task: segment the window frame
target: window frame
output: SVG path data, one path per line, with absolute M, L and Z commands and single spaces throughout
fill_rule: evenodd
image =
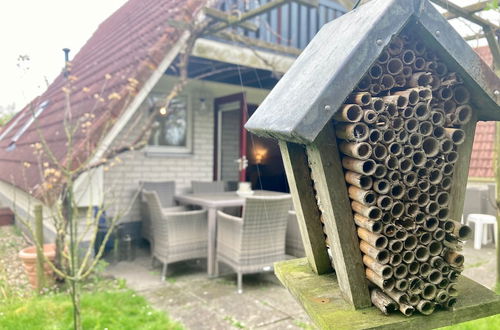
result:
M 186 131 L 186 146 L 169 146 L 149 145 L 149 139 L 145 149 L 146 155 L 151 156 L 179 155 L 191 155 L 193 152 L 193 133 L 194 129 L 193 116 L 192 101 L 188 94 L 181 94 L 174 98 L 176 99 L 183 98 L 186 104 L 186 118 L 187 122 Z M 150 100 L 153 104 L 148 110 L 158 111 L 161 106 L 156 102 L 167 97 L 164 95 L 155 94 L 150 96 Z

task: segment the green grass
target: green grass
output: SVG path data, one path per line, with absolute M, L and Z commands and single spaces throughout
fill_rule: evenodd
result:
M 451 326 L 442 328 L 439 329 L 444 330 L 483 330 L 500 329 L 500 314 L 498 314 L 493 316 L 476 320 L 466 322 Z
M 157 311 L 151 308 L 144 298 L 129 290 L 121 290 L 90 293 L 84 293 L 82 297 L 82 319 L 84 329 L 160 329 L 184 329 L 181 325 L 172 321 L 162 312 Z M 62 294 L 57 294 L 41 297 L 34 297 L 26 300 L 22 300 L 0 307 L 0 329 L 22 329 L 27 330 L 48 329 L 72 329 L 72 306 L 68 295 Z

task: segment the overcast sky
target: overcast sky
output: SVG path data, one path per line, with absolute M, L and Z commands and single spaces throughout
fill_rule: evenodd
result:
M 127 0 L 19 0 L 15 1 L 3 0 L 0 3 L 0 39 L 1 43 L 0 60 L 0 106 L 6 106 L 15 102 L 18 110 L 35 97 L 43 92 L 47 87 L 46 82 L 52 82 L 59 72 L 64 64 L 64 59 L 62 48 L 71 48 L 71 59 L 97 29 L 98 25 L 123 4 Z M 477 26 L 455 22 L 462 35 L 469 35 L 479 30 Z M 28 63 L 18 67 L 18 55 L 27 55 L 31 58 Z M 500 13 L 481 13 L 493 19 L 498 25 Z M 478 0 L 453 0 L 456 4 L 467 5 Z

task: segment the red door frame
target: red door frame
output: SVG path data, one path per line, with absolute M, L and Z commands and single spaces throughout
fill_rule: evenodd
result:
M 244 125 L 248 119 L 248 110 L 245 91 L 240 93 L 232 94 L 214 99 L 214 161 L 213 176 L 214 180 L 219 180 L 218 176 L 217 169 L 219 165 L 218 162 L 218 113 L 220 109 L 221 105 L 234 102 L 239 102 L 240 106 L 239 113 L 240 111 L 240 159 L 246 159 L 247 143 L 247 134 Z M 246 169 L 244 168 L 240 171 L 239 178 L 240 182 L 246 182 Z

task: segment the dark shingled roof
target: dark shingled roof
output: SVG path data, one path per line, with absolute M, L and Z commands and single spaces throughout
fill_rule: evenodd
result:
M 453 71 L 458 72 L 471 89 L 473 101 L 477 107 L 479 120 L 500 120 L 500 108 L 493 91 L 500 89 L 500 80 L 488 66 L 472 49 L 432 5 L 428 0 L 374 0 L 325 25 L 318 33 L 256 111 L 245 126 L 250 131 L 256 134 L 301 143 L 312 142 L 338 109 L 394 35 L 398 34 L 407 24 L 413 24 L 424 39 L 428 46 L 435 49 Z
M 70 93 L 72 118 L 82 118 L 86 113 L 93 114 L 91 139 L 86 138 L 87 134 L 77 133 L 74 146 L 76 159 L 82 160 L 86 158 L 97 142 L 95 137 L 108 130 L 113 122 L 156 69 L 172 46 L 178 41 L 183 31 L 169 25 L 168 21 L 173 20 L 190 22 L 206 0 L 130 0 L 104 21 L 71 62 L 71 78 L 74 79 Z M 57 159 L 63 160 L 67 153 L 67 148 L 63 122 L 65 111 L 65 93 L 63 89 L 67 81 L 61 73 L 42 95 L 36 98 L 11 120 L 0 132 L 9 131 L 0 141 L 0 180 L 10 183 L 28 192 L 35 191 L 42 181 L 37 157 L 34 153 L 33 145 L 40 140 L 40 132 L 48 143 Z M 33 112 L 46 100 L 48 105 L 38 118 L 21 136 L 11 151 L 7 150 L 13 138 L 31 117 Z

